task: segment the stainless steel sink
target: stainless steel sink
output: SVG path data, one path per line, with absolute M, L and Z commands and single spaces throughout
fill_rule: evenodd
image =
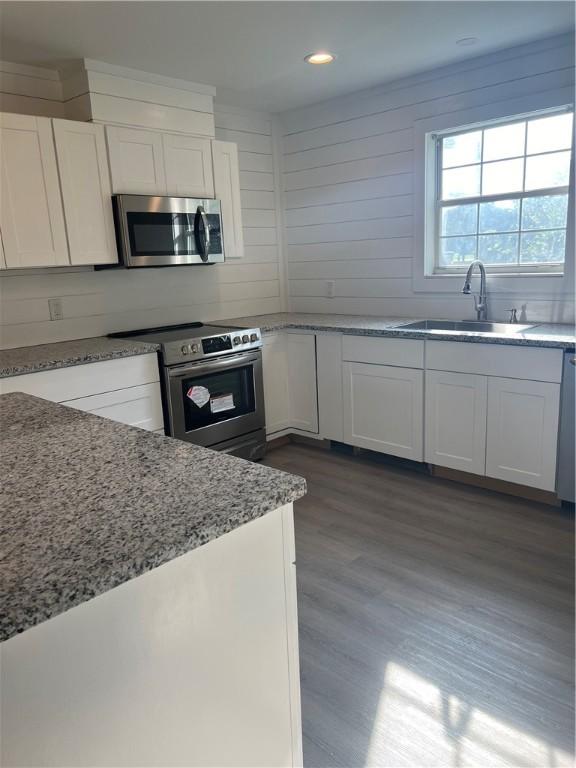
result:
M 424 320 L 405 324 L 396 328 L 399 330 L 417 330 L 462 333 L 463 332 L 482 333 L 511 334 L 520 333 L 535 326 L 531 325 L 502 323 L 483 321 L 456 321 L 434 320 Z

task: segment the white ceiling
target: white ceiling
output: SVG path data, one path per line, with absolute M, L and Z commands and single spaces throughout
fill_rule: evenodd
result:
M 416 2 L 307 1 L 289 2 L 137 2 L 1 2 L 0 57 L 5 60 L 43 66 L 58 66 L 69 59 L 89 58 L 217 86 L 219 101 L 276 111 L 301 106 L 515 44 L 574 29 L 574 6 L 572 2 L 505 0 L 482 2 L 467 0 Z M 315 68 L 302 60 L 308 52 L 326 48 L 339 56 L 335 64 Z M 463 48 L 456 45 L 458 39 L 472 36 L 480 38 L 476 46 Z

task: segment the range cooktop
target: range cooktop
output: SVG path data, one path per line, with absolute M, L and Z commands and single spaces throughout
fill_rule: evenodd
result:
M 192 323 L 157 327 L 107 334 L 112 338 L 128 338 L 160 344 L 163 363 L 168 366 L 215 356 L 229 354 L 262 347 L 260 328 L 237 328 L 199 323 Z

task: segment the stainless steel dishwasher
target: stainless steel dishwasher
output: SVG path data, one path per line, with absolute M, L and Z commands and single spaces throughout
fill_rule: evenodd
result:
M 558 448 L 557 495 L 562 500 L 574 503 L 575 499 L 575 391 L 576 357 L 574 352 L 568 352 L 564 354 L 561 399 L 559 439 Z

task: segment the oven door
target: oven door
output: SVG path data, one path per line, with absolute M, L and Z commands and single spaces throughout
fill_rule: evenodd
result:
M 169 266 L 223 262 L 224 258 L 220 204 L 219 200 L 131 195 L 115 195 L 113 202 L 120 254 L 123 265 L 130 268 L 139 267 Z
M 174 437 L 205 446 L 210 446 L 265 427 L 261 353 L 259 350 L 236 355 L 227 356 L 203 362 L 175 366 L 165 369 L 165 376 L 170 434 Z

